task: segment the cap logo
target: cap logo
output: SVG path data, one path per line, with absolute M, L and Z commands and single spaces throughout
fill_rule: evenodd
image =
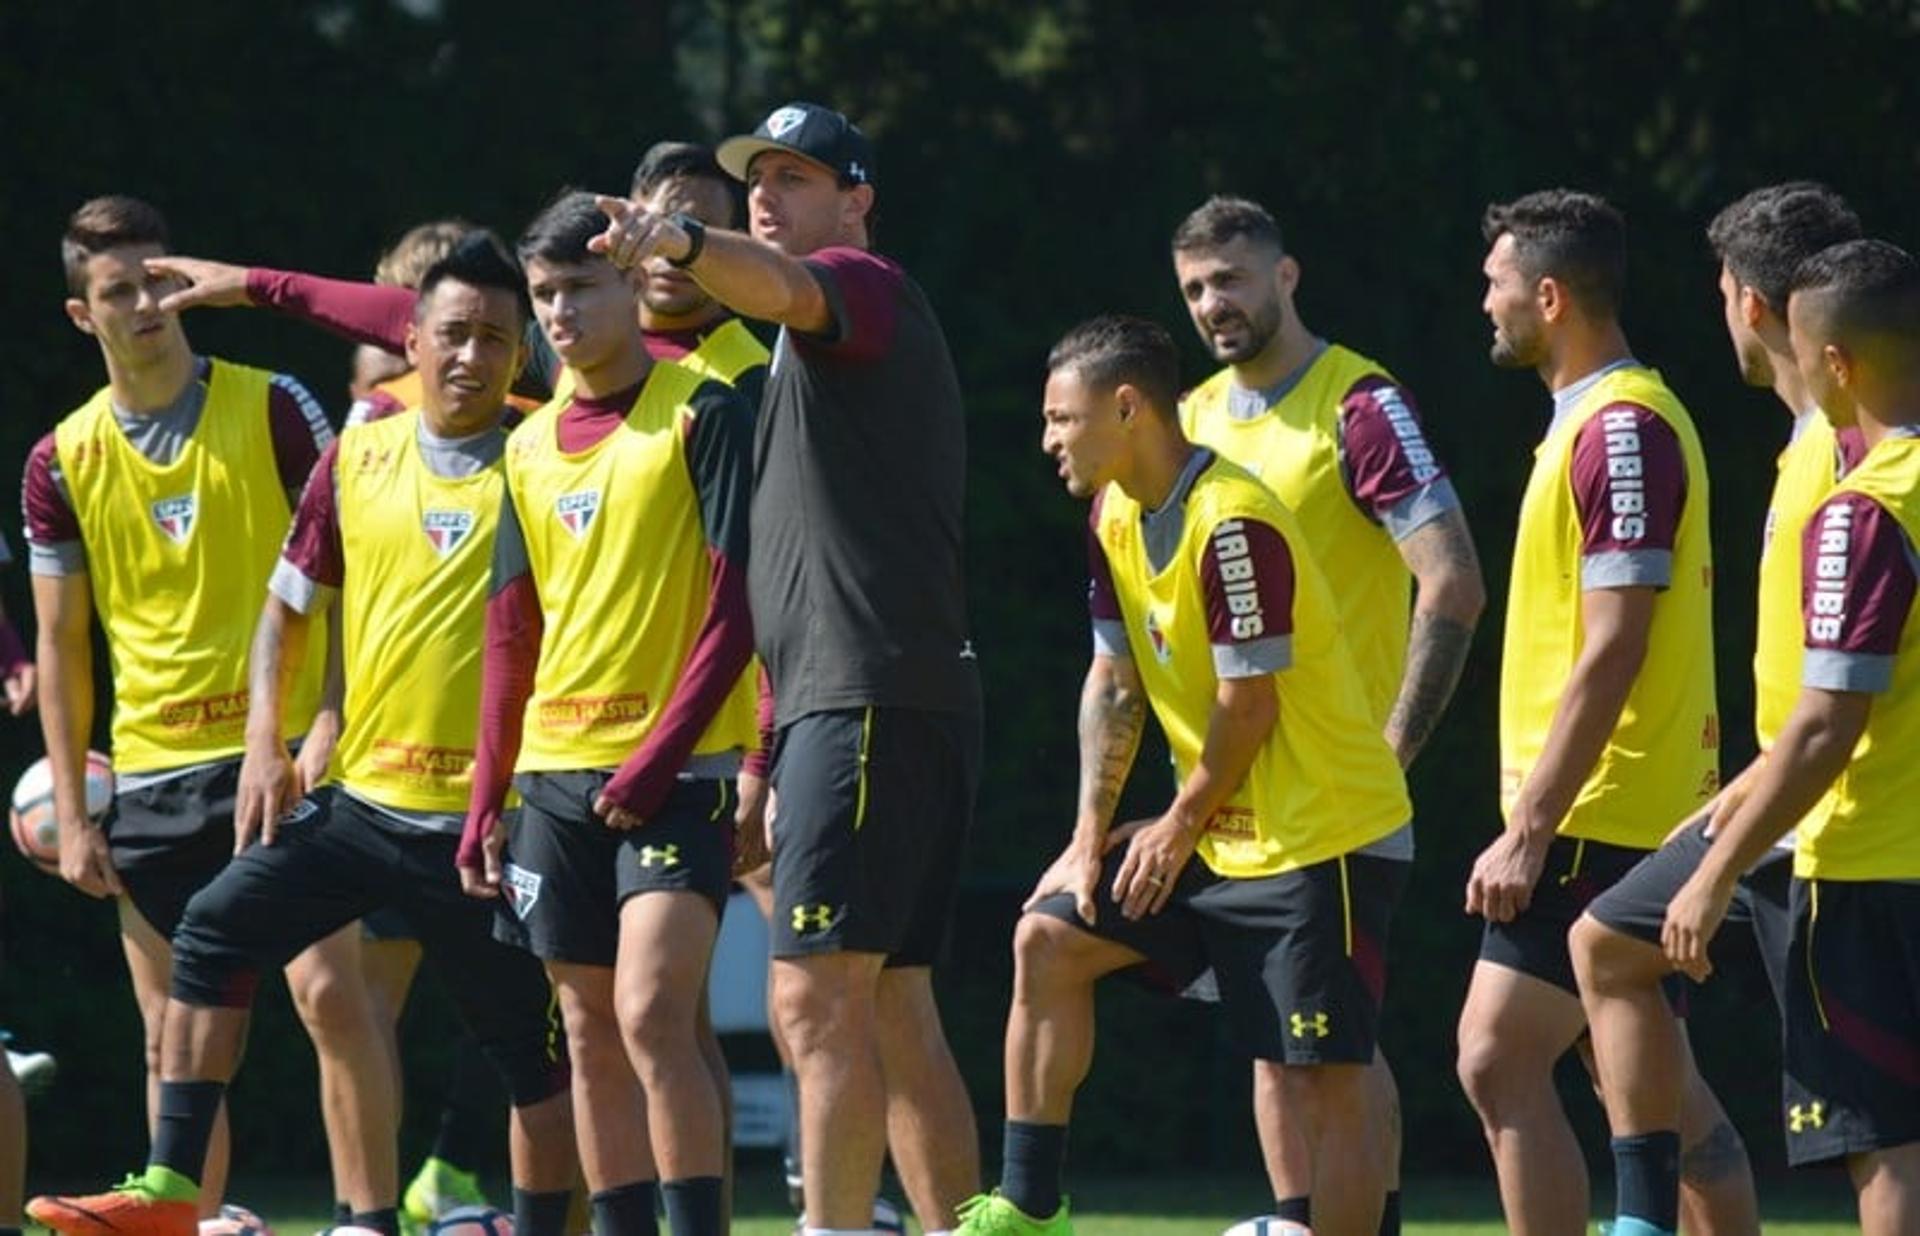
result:
M 790 132 L 802 125 L 808 117 L 806 111 L 798 107 L 786 106 L 778 109 L 769 115 L 765 125 L 771 137 L 777 140 L 782 139 Z
M 851 161 L 846 168 L 847 179 L 856 184 L 867 184 L 868 176 L 867 171 L 859 161 Z

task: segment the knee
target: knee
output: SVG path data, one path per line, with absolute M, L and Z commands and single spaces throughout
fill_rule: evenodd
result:
M 800 974 L 783 973 L 775 991 L 776 1012 L 790 1051 L 797 1059 L 844 1051 L 855 1043 L 877 1041 L 876 997 L 870 986 L 850 982 L 850 976 L 808 972 Z
M 630 1066 L 623 1047 L 619 1022 L 612 1009 L 563 1000 L 563 1019 L 569 1055 L 574 1070 L 589 1078 L 600 1076 L 608 1067 L 627 1072 Z
M 1583 914 L 1569 931 L 1568 944 L 1577 980 L 1582 994 L 1604 993 L 1616 990 L 1628 974 L 1637 942 L 1599 922 L 1590 915 Z
M 1088 945 L 1095 939 L 1086 932 L 1047 914 L 1027 913 L 1016 924 L 1013 945 L 1016 973 L 1016 993 L 1049 991 L 1090 984 L 1094 976 L 1089 971 Z
M 1498 1040 L 1488 1033 L 1469 1034 L 1463 1026 L 1456 1062 L 1458 1079 L 1470 1102 L 1485 1123 L 1498 1123 L 1513 1085 L 1512 1065 Z
M 324 1050 L 338 1049 L 365 1038 L 375 1029 L 371 1001 L 363 980 L 356 974 L 348 974 L 331 967 L 315 966 L 302 969 L 288 987 L 296 1010 L 317 1048 Z
M 698 991 L 682 992 L 666 990 L 663 985 L 649 984 L 645 990 L 625 990 L 618 996 L 617 1014 L 621 1035 L 639 1063 L 650 1064 L 699 1052 Z

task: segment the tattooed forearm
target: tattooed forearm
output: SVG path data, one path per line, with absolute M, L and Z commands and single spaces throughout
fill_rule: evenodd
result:
M 1417 599 L 1409 635 L 1406 663 L 1399 693 L 1388 720 L 1386 735 L 1403 767 L 1410 765 L 1432 734 L 1457 685 L 1486 596 L 1478 559 L 1463 513 L 1456 509 L 1416 530 L 1399 544 L 1401 555 L 1417 580 Z
M 1417 610 L 1412 617 L 1406 666 L 1401 688 L 1387 723 L 1386 734 L 1403 768 L 1409 766 L 1430 738 L 1459 681 L 1473 635 L 1473 627 L 1437 614 Z
M 1078 723 L 1080 758 L 1078 818 L 1102 830 L 1109 824 L 1134 759 L 1144 727 L 1146 704 L 1132 664 L 1112 658 L 1098 657 L 1088 674 L 1081 699 Z

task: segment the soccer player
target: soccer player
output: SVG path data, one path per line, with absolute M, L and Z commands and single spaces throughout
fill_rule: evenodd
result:
M 1481 948 L 1458 1027 L 1458 1072 L 1492 1149 L 1508 1226 L 1524 1236 L 1583 1232 L 1587 1210 L 1586 1167 L 1554 1087 L 1553 1067 L 1585 1029 L 1566 934 L 1588 901 L 1659 844 L 1671 823 L 1700 808 L 1717 790 L 1718 731 L 1713 676 L 1707 472 L 1690 416 L 1657 374 L 1634 359 L 1618 320 L 1625 270 L 1624 220 L 1609 204 L 1589 194 L 1552 189 L 1487 209 L 1484 309 L 1494 326 L 1492 358 L 1501 367 L 1534 369 L 1552 394 L 1553 412 L 1522 499 L 1506 616 L 1500 719 L 1504 829 L 1475 861 L 1466 889 L 1465 910 L 1486 919 Z M 1681 1122 L 1683 1146 L 1696 1145 L 1726 1121 L 1688 1059 Z M 1752 1209 L 1750 1187 L 1740 1196 L 1703 1198 L 1717 1217 Z
M 174 939 L 177 959 L 163 1045 L 161 1103 L 148 1168 L 115 1191 L 90 1198 L 36 1198 L 33 1217 L 60 1231 L 98 1236 L 184 1236 L 192 1232 L 197 1180 L 217 1107 L 236 1069 L 259 972 L 381 906 L 405 912 L 465 1021 L 503 1076 L 514 1105 L 511 1135 L 516 1231 L 561 1236 L 574 1170 L 565 1055 L 557 1049 L 546 978 L 534 958 L 492 935 L 497 909 L 464 897 L 454 863 L 478 723 L 484 597 L 503 480 L 501 419 L 507 385 L 518 368 L 525 304 L 520 272 L 493 238 L 477 234 L 427 273 L 407 353 L 423 376 L 423 408 L 350 430 L 322 456 L 306 489 L 254 640 L 247 762 L 240 781 L 237 832 L 245 850 L 190 902 Z M 315 616 L 336 598 L 343 611 L 347 689 L 338 781 L 301 799 L 282 735 L 284 694 L 301 673 Z M 354 1224 L 393 1236 L 398 1227 L 390 1093 L 386 1095 L 384 1175 L 349 1200 Z M 384 1059 L 351 1076 L 372 1109 L 391 1085 Z
M 1257 1058 L 1286 1061 L 1285 1098 L 1305 1146 L 1306 1188 L 1326 1232 L 1373 1232 L 1381 1217 L 1385 1180 L 1366 1080 L 1373 1059 L 1387 929 L 1410 863 L 1378 843 L 1407 831 L 1410 811 L 1401 770 L 1381 732 L 1344 639 L 1331 588 L 1305 549 L 1304 531 L 1290 511 L 1248 472 L 1185 439 L 1178 422 L 1178 354 L 1165 330 L 1135 318 L 1105 317 L 1071 330 L 1049 354 L 1042 443 L 1073 495 L 1095 499 L 1089 527 L 1094 654 L 1081 699 L 1079 804 L 1071 842 L 1037 883 L 1014 935 L 1015 991 L 1007 1026 L 1005 1159 L 1000 1189 L 967 1205 L 963 1235 L 1071 1232 L 1061 1177 L 1072 1097 L 1092 1064 L 1094 984 L 1105 975 L 1138 966 L 1179 991 L 1211 970 L 1239 1046 Z M 1112 817 L 1150 707 L 1169 738 L 1179 784 L 1160 816 L 1112 829 Z
M 537 317 L 556 353 L 574 375 L 573 394 L 528 418 L 511 439 L 488 604 L 482 729 L 460 862 L 469 888 L 504 886 L 558 992 L 574 1059 L 576 1125 L 598 1231 L 613 1236 L 655 1231 L 656 1167 L 669 1224 L 677 1235 L 714 1236 L 723 1229 L 724 1103 L 700 1041 L 706 976 L 731 878 L 736 775 L 756 736 L 745 569 L 753 412 L 735 390 L 681 365 L 652 360 L 634 313 L 631 277 L 587 247 L 607 226 L 591 193 L 565 193 L 531 224 L 519 244 Z M 502 809 L 513 773 L 525 805 L 501 866 Z
M 32 448 L 22 489 L 36 614 L 42 728 L 53 772 L 63 877 L 90 896 L 116 898 L 122 939 L 145 1032 L 149 1112 L 159 1119 L 159 1053 L 172 961 L 169 941 L 188 899 L 226 865 L 236 849 L 233 819 L 248 702 L 245 649 L 298 489 L 332 433 L 317 403 L 295 379 L 195 354 L 175 314 L 159 304 L 174 285 L 142 264 L 167 248 L 167 224 L 152 206 L 128 196 L 107 196 L 84 203 L 70 219 L 62 245 L 72 322 L 99 345 L 109 383 Z M 289 987 L 319 1055 L 323 1092 L 339 1091 L 347 1074 L 379 1056 L 353 933 L 342 933 L 293 961 Z M 90 626 L 97 613 L 105 631 L 113 677 L 112 755 L 117 776 L 115 804 L 98 828 L 86 814 L 83 775 L 94 697 Z M 338 704 L 320 708 L 322 657 L 316 655 L 286 696 L 284 719 L 291 733 L 307 732 L 295 770 L 304 786 L 321 779 L 338 733 Z M 364 1186 L 372 1152 L 370 1115 L 325 1105 L 340 1188 Z M 206 1213 L 217 1211 L 227 1175 L 226 1124 L 221 1118 L 205 1164 L 193 1164 Z
M 1412 396 L 1377 363 L 1310 333 L 1293 302 L 1301 267 L 1284 249 L 1279 225 L 1263 207 L 1245 199 L 1215 196 L 1187 216 L 1171 239 L 1176 279 L 1196 331 L 1222 368 L 1182 399 L 1181 416 L 1187 436 L 1251 471 L 1295 512 L 1316 559 L 1341 564 L 1336 599 L 1341 625 L 1375 715 L 1404 769 L 1428 740 L 1458 681 L 1486 597 L 1473 541 L 1455 491 L 1424 435 Z M 1255 1060 L 1256 1119 L 1280 1218 L 1309 1224 L 1307 1146 L 1287 1128 L 1283 1063 Z M 1390 1171 L 1381 1232 L 1399 1232 L 1399 1103 L 1393 1076 L 1383 1055 L 1371 1069 L 1372 1097 L 1382 1108 L 1382 1154 Z
M 1785 314 L 1790 280 L 1799 264 L 1829 246 L 1859 236 L 1859 219 L 1838 195 L 1821 185 L 1796 181 L 1753 191 L 1719 212 L 1707 232 L 1717 257 L 1727 328 L 1744 381 L 1771 388 L 1793 422 L 1781 455 L 1762 538 L 1754 668 L 1757 736 L 1762 753 L 1770 749 L 1797 696 L 1801 658 L 1798 584 L 1802 529 L 1848 463 L 1833 428 L 1815 404 L 1794 361 Z M 1637 1222 L 1657 1232 L 1676 1228 L 1680 1179 L 1750 1178 L 1744 1147 L 1729 1126 L 1681 1158 L 1678 1142 L 1681 1029 L 1660 988 L 1671 970 L 1659 943 L 1667 903 L 1704 857 L 1709 843 L 1709 821 L 1697 818 L 1595 900 L 1575 924 L 1570 940 L 1602 1092 L 1613 1128 L 1618 1199 L 1615 1231 L 1625 1236 Z M 1792 844 L 1790 836 L 1740 881 L 1734 909 L 1750 928 L 1760 962 L 1777 1001 L 1785 1002 Z M 1710 814 L 1721 817 L 1736 804 L 1765 760 L 1763 754 L 1718 795 Z
M 943 947 L 978 777 L 980 689 L 966 622 L 962 553 L 965 429 L 958 384 L 940 325 L 924 295 L 897 263 L 870 251 L 875 168 L 868 138 L 843 115 L 811 103 L 777 107 L 754 133 L 721 144 L 720 165 L 747 183 L 751 238 L 606 199 L 608 255 L 626 266 L 657 256 L 679 265 L 732 312 L 782 326 L 758 421 L 749 582 L 757 644 L 770 677 L 775 710 L 774 934 L 776 1011 L 799 1077 L 807 1232 L 868 1231 L 887 1135 L 913 1207 L 930 1233 L 950 1227 L 959 1202 L 979 1189 L 975 1123 L 934 1003 L 930 968 Z
M 1856 1187 L 1862 1232 L 1882 1236 L 1920 1231 L 1920 834 L 1912 827 L 1920 770 L 1912 755 L 1920 735 L 1920 626 L 1912 615 L 1920 538 L 1920 262 L 1889 243 L 1860 239 L 1826 249 L 1794 274 L 1787 306 L 1793 350 L 1809 394 L 1834 421 L 1857 424 L 1869 452 L 1810 518 L 1803 535 L 1801 582 L 1805 628 L 1802 691 L 1763 761 L 1718 819 L 1708 852 L 1669 906 L 1661 938 L 1671 963 L 1698 978 L 1710 969 L 1708 946 L 1730 907 L 1739 880 L 1783 833 L 1798 824 L 1792 893 L 1793 923 L 1787 985 L 1784 1106 L 1790 1161 L 1797 1166 L 1843 1159 Z

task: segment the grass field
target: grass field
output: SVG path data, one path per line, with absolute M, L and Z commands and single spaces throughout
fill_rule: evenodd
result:
M 1258 1203 L 1258 1192 L 1251 1180 L 1186 1175 L 1157 1178 L 1081 1179 L 1073 1183 L 1079 1200 L 1074 1225 L 1078 1236 L 1216 1236 Z M 1505 1231 L 1491 1182 L 1432 1180 L 1415 1182 L 1406 1191 L 1408 1236 L 1497 1236 Z M 1762 1183 L 1762 1205 L 1768 1236 L 1831 1236 L 1856 1231 L 1845 1179 L 1837 1175 Z M 325 1189 L 278 1184 L 236 1187 L 234 1197 L 258 1210 L 281 1236 L 307 1236 L 331 1222 L 313 1201 Z M 790 1236 L 793 1222 L 769 1173 L 760 1169 L 743 1183 L 734 1230 L 740 1236 Z

